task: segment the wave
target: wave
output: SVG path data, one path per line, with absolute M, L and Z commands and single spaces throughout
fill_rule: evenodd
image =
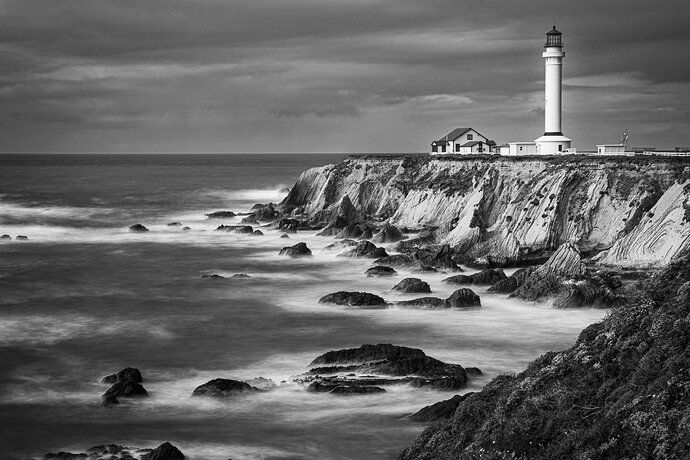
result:
M 199 192 L 202 195 L 223 199 L 231 203 L 236 202 L 267 203 L 269 202 L 278 203 L 284 199 L 287 195 L 287 185 L 280 184 L 274 187 L 263 189 L 240 189 L 236 190 L 216 189 L 204 189 Z

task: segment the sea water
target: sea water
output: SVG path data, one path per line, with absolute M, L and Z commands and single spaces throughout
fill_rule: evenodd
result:
M 418 276 L 430 283 L 434 296 L 447 297 L 455 287 L 440 282 L 448 273 L 413 274 L 403 269 L 391 278 L 369 278 L 363 275 L 371 260 L 342 258 L 324 248 L 335 241 L 303 231 L 281 240 L 279 231 L 263 228 L 264 237 L 213 231 L 220 224 L 238 224 L 240 219 L 208 219 L 204 214 L 218 210 L 247 211 L 254 203 L 280 202 L 303 169 L 342 160 L 339 155 L 1 155 L 0 160 L 0 234 L 27 235 L 30 241 L 0 241 L 0 458 L 26 458 L 57 450 L 81 452 L 93 445 L 112 443 L 149 448 L 169 440 L 191 458 L 215 459 L 270 458 L 393 458 L 425 428 L 406 417 L 424 406 L 451 397 L 453 393 L 399 386 L 388 387 L 383 394 L 348 397 L 309 393 L 289 379 L 305 371 L 310 361 L 326 351 L 370 343 L 390 343 L 420 348 L 437 359 L 482 368 L 484 376 L 472 380 L 466 391 L 476 391 L 498 374 L 518 372 L 541 353 L 570 346 L 581 329 L 603 317 L 604 310 L 555 310 L 544 304 L 521 302 L 472 286 L 481 297 L 482 309 L 434 311 L 395 308 L 363 310 L 317 303 L 321 295 L 340 290 L 368 291 L 392 301 L 417 297 L 390 291 L 404 276 Z M 108 387 L 99 378 L 129 365 L 141 369 L 150 396 L 108 408 L 100 407 L 100 396 Z M 214 378 L 248 379 L 260 376 L 284 383 L 277 390 L 221 400 L 190 396 L 194 388 Z M 277 256 L 280 247 L 305 242 L 315 254 L 312 258 L 293 259 Z M 250 279 L 208 279 L 201 274 L 247 273 Z M 147 233 L 130 233 L 127 226 L 140 222 L 151 230 Z M 166 225 L 173 221 L 192 228 L 188 231 Z

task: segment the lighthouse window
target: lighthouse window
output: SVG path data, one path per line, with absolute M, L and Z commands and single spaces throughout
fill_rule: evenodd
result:
M 558 150 L 559 152 L 562 151 L 562 146 L 560 143 L 558 146 Z
M 473 140 L 473 134 L 467 134 L 467 138 L 468 142 L 469 140 Z

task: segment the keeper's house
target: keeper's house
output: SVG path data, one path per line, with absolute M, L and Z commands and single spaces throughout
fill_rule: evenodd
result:
M 476 154 L 495 153 L 496 143 L 481 134 L 477 131 L 471 128 L 457 128 L 452 131 L 442 138 L 431 143 L 431 154 L 455 153 L 458 154 Z

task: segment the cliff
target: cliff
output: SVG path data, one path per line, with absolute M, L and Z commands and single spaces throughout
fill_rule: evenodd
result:
M 583 330 L 573 348 L 559 352 L 549 352 L 533 362 L 521 374 L 499 376 L 480 391 L 443 404 L 455 408 L 448 419 L 429 426 L 401 455 L 401 459 L 537 459 L 578 458 L 583 459 L 636 458 L 687 459 L 690 448 L 690 261 L 686 253 L 648 280 L 637 282 L 635 297 L 624 306 L 613 310 L 610 317 Z
M 437 243 L 447 243 L 465 252 L 471 260 L 502 265 L 514 263 L 529 257 L 549 253 L 565 242 L 573 242 L 583 254 L 598 255 L 599 262 L 618 266 L 647 267 L 663 266 L 690 244 L 690 159 L 681 158 L 573 157 L 501 157 L 411 156 L 352 156 L 339 164 L 310 169 L 302 174 L 282 205 L 295 216 L 306 216 L 314 226 L 324 226 L 346 196 L 363 218 L 376 223 L 385 222 L 410 229 L 437 227 Z

